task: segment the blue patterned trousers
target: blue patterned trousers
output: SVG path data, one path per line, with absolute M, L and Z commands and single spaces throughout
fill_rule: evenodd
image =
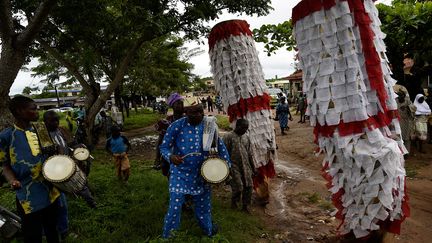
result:
M 205 190 L 202 194 L 196 195 L 192 195 L 194 206 L 194 212 L 200 226 L 204 231 L 206 235 L 211 236 L 213 227 L 212 223 L 211 210 L 211 189 L 203 189 Z M 182 208 L 183 202 L 184 204 L 186 194 L 176 193 L 170 192 L 170 196 L 169 207 L 168 211 L 165 217 L 162 238 L 169 238 L 171 235 L 171 231 L 176 230 L 180 227 L 180 223 Z

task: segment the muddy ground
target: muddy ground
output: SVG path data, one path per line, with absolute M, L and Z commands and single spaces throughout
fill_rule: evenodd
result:
M 260 217 L 265 221 L 271 232 L 262 234 L 258 242 L 338 242 L 336 229 L 339 223 L 331 214 L 334 210 L 330 200 L 330 193 L 326 190 L 325 182 L 320 173 L 322 157 L 315 155 L 316 146 L 313 142 L 312 128 L 307 124 L 297 123 L 299 117 L 294 115 L 294 121 L 290 122 L 290 128 L 286 136 L 281 136 L 277 122 L 275 123 L 277 144 L 278 144 L 278 161 L 276 165 L 277 176 L 271 180 L 271 197 L 270 202 L 265 208 L 254 202 L 252 213 Z M 410 198 L 411 216 L 403 223 L 401 235 L 395 236 L 394 242 L 407 243 L 420 243 L 429 242 L 432 237 L 432 230 L 429 226 L 432 215 L 432 145 L 426 145 L 427 154 L 422 154 L 413 149 L 413 153 L 406 162 L 407 172 L 409 176 L 407 179 L 408 191 Z M 143 153 L 142 148 L 138 151 L 132 151 L 135 155 L 139 155 L 145 159 L 154 159 L 154 137 L 149 140 L 140 140 L 142 135 L 148 136 L 153 132 L 151 127 L 125 133 L 130 137 L 134 137 L 142 144 L 146 144 L 145 148 L 148 152 Z M 230 190 L 225 187 L 220 187 L 216 190 Z M 226 191 L 218 195 L 227 195 Z

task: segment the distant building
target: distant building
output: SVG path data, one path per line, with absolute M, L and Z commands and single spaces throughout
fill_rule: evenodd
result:
M 77 107 L 81 105 L 84 105 L 84 97 L 72 96 L 68 96 L 70 97 L 59 97 L 60 105 L 60 106 L 64 106 Z M 57 98 L 42 98 L 40 99 L 34 99 L 35 102 L 38 108 L 39 109 L 43 110 L 47 110 L 53 108 L 58 107 L 58 102 Z
M 301 93 L 303 89 L 303 85 L 302 74 L 303 76 L 302 70 L 296 70 L 295 72 L 290 75 L 289 76 L 278 79 L 272 82 L 268 82 L 267 84 L 269 87 L 278 88 L 282 89 L 285 93 L 289 94 L 292 96 L 297 96 L 300 91 Z

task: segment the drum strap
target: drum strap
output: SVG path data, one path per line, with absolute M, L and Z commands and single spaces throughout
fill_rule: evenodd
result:
M 203 150 L 206 151 L 210 151 L 215 153 L 217 152 L 218 128 L 217 130 L 216 118 L 214 117 L 204 117 L 204 128 L 203 135 L 206 134 L 209 136 L 203 136 Z
M 47 148 L 55 146 L 52 140 L 44 123 L 38 122 L 36 123 L 32 123 L 34 129 L 35 129 L 40 145 L 42 149 L 43 150 Z

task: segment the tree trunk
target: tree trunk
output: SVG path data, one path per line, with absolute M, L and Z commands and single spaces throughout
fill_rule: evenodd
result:
M 0 60 L 0 98 L 0 117 L 0 129 L 2 130 L 7 127 L 13 124 L 13 118 L 10 112 L 8 107 L 9 101 L 9 95 L 10 89 L 15 80 L 16 77 L 25 60 L 25 56 L 22 52 L 15 50 L 11 47 L 11 44 L 6 41 L 2 43 L 2 50 Z
M 129 97 L 125 96 L 122 97 L 124 103 L 124 107 L 126 112 L 126 117 L 129 118 L 130 108 L 129 104 L 130 100 Z

